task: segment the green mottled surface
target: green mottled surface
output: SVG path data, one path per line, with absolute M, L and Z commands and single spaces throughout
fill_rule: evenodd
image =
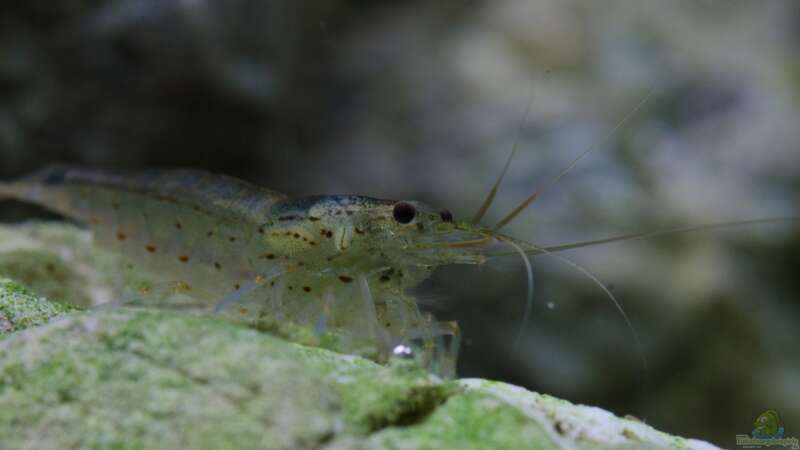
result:
M 41 298 L 37 297 L 21 285 L 9 279 L 0 279 L 0 334 L 8 333 L 45 323 L 51 319 L 73 309 L 71 306 L 53 303 Z
M 77 311 L 52 303 L 13 281 L 0 281 L 0 325 L 5 324 L 0 347 L 0 449 L 224 449 L 411 449 L 714 448 L 705 443 L 668 436 L 638 422 L 620 418 L 600 409 L 575 405 L 509 385 L 483 380 L 444 381 L 400 360 L 383 367 L 361 358 L 287 342 L 268 333 L 211 316 L 198 316 L 160 309 L 106 308 Z M 73 229 L 64 227 L 64 244 L 74 250 L 73 255 L 91 253 Z M 31 228 L 0 231 L 0 248 L 9 248 L 7 240 L 16 236 L 31 240 Z M 47 239 L 58 239 L 58 233 L 51 227 Z M 26 256 L 36 258 L 34 246 Z M 32 278 L 30 286 L 42 285 Z

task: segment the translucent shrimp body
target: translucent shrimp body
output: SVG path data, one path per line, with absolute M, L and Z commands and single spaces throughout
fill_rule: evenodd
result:
M 154 279 L 153 287 L 168 283 L 206 309 L 235 315 L 246 320 L 286 321 L 336 335 L 345 351 L 371 346 L 377 359 L 385 359 L 397 345 L 412 346 L 423 364 L 443 374 L 453 374 L 458 330 L 454 323 L 440 323 L 421 313 L 408 290 L 427 278 L 435 267 L 446 264 L 480 264 L 486 260 L 486 249 L 495 241 L 490 232 L 453 221 L 451 213 L 412 201 L 391 201 L 351 195 L 317 196 L 294 199 L 232 178 L 193 170 L 150 172 L 128 176 L 91 170 L 52 167 L 13 183 L 0 185 L 0 195 L 37 203 L 90 226 L 99 245 L 119 253 Z M 148 288 L 137 294 L 140 300 L 165 299 L 158 290 Z

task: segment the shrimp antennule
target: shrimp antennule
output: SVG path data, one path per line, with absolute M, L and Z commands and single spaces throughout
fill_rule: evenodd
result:
M 501 184 L 517 151 L 523 127 L 528 118 L 531 108 L 533 97 L 531 92 L 528 97 L 528 101 L 523 119 L 520 123 L 517 132 L 511 151 L 500 174 L 494 184 L 472 221 L 475 224 L 479 223 L 489 209 L 495 198 Z
M 497 223 L 492 229 L 498 231 L 512 221 L 533 202 L 534 202 L 539 195 L 554 186 L 576 166 L 578 162 L 598 147 L 598 142 L 590 146 L 570 162 L 570 164 L 548 183 L 543 187 L 535 191 L 529 196 L 519 205 Z M 599 143 L 606 142 L 618 132 L 644 105 L 652 95 L 655 89 L 651 87 L 639 103 L 614 126 Z

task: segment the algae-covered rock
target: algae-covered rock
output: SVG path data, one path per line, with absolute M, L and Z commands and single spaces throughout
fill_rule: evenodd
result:
M 42 324 L 53 318 L 73 309 L 71 306 L 53 303 L 42 298 L 37 297 L 22 286 L 9 279 L 0 279 L 0 335 Z
M 117 307 L 76 311 L 49 301 L 9 280 L 0 282 L 0 324 L 6 333 L 0 337 L 0 449 L 319 449 L 474 449 L 715 448 L 706 443 L 669 436 L 635 420 L 621 419 L 601 409 L 575 405 L 506 384 L 482 380 L 443 380 L 415 367 L 411 361 L 399 360 L 385 367 L 364 359 L 288 342 L 273 335 L 213 316 L 201 316 L 169 310 Z M 27 239 L 31 230 L 17 230 Z M 5 229 L 0 236 L 10 236 Z

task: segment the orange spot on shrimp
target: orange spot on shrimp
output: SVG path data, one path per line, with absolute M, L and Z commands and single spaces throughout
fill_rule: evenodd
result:
M 117 232 L 116 236 L 118 240 L 123 241 L 127 239 L 127 235 L 123 232 Z
M 189 261 L 189 257 L 185 255 L 182 255 L 177 258 L 181 261 L 179 262 L 185 263 Z
M 145 247 L 148 252 L 152 253 L 156 252 L 157 248 L 156 246 L 152 244 L 149 244 Z
M 248 309 L 246 308 L 240 308 L 239 311 L 241 315 L 246 315 L 248 313 Z

